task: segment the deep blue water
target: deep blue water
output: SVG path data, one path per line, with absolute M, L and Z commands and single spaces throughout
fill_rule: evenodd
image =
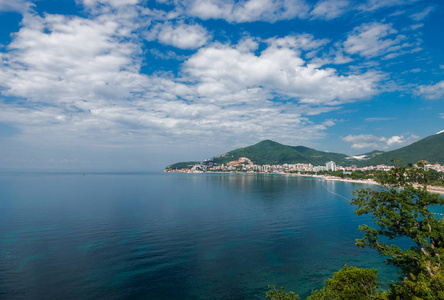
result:
M 396 277 L 393 269 L 383 264 L 383 258 L 371 249 L 360 249 L 355 246 L 355 239 L 361 237 L 358 225 L 371 222 L 369 218 L 356 216 L 347 200 L 329 192 L 318 179 L 268 175 L 174 174 L 86 174 L 68 173 L 50 174 L 2 173 L 0 177 L 0 299 L 265 299 L 268 284 L 282 285 L 304 297 L 314 289 L 322 288 L 323 281 L 346 264 L 361 267 L 377 267 L 380 282 L 386 284 Z M 351 199 L 351 192 L 366 185 L 330 181 L 324 183 L 331 191 Z

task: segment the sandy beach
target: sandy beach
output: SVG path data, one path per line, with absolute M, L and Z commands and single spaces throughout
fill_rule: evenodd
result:
M 363 184 L 380 185 L 379 183 L 372 179 L 367 179 L 359 180 L 347 179 L 336 177 L 321 175 L 306 175 L 298 174 L 295 176 L 312 177 L 321 178 L 328 181 L 339 181 L 344 182 L 359 183 Z M 436 193 L 444 195 L 444 187 L 436 186 L 429 186 L 428 185 L 427 190 L 432 193 Z

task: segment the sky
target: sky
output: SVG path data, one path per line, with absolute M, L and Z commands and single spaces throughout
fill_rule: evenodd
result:
M 320 150 L 355 155 L 377 150 L 387 151 L 405 146 L 444 129 L 444 3 L 440 0 L 318 0 L 34 0 L 0 0 L 0 169 L 127 170 L 162 170 L 166 165 L 179 161 L 203 160 L 234 149 L 251 145 L 266 139 L 293 146 L 301 145 Z

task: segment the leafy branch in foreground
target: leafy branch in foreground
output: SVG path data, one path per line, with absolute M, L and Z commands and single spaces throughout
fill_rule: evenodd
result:
M 366 189 L 361 189 L 354 192 L 355 198 L 350 202 L 358 207 L 355 212 L 358 215 L 371 214 L 377 229 L 364 224 L 358 228 L 365 234 L 363 238 L 357 240 L 357 247 L 369 247 L 377 250 L 382 255 L 387 257 L 387 263 L 394 265 L 401 271 L 402 281 L 394 286 L 390 294 L 405 297 L 412 297 L 420 293 L 424 299 L 444 299 L 444 288 L 442 265 L 444 254 L 444 220 L 436 217 L 429 209 L 434 205 L 444 205 L 444 199 L 437 194 L 428 193 L 427 187 L 430 183 L 430 173 L 421 168 L 408 165 L 403 167 L 398 166 L 378 177 L 378 182 L 384 186 L 380 190 Z M 389 245 L 385 241 L 397 240 L 403 238 L 408 238 L 414 245 L 405 250 L 394 244 Z

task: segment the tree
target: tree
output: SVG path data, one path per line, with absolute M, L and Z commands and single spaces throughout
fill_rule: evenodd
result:
M 387 257 L 387 262 L 399 268 L 402 281 L 394 285 L 390 293 L 392 298 L 407 299 L 418 297 L 425 299 L 444 299 L 444 291 L 443 272 L 441 268 L 444 255 L 444 219 L 439 219 L 430 211 L 430 207 L 437 205 L 444 205 L 444 199 L 436 194 L 429 193 L 426 188 L 430 181 L 430 173 L 422 168 L 414 167 L 410 164 L 402 167 L 396 165 L 393 169 L 380 175 L 376 180 L 384 186 L 379 190 L 371 189 L 362 189 L 354 192 L 355 198 L 350 202 L 358 207 L 355 212 L 358 215 L 371 214 L 377 229 L 364 224 L 358 228 L 365 234 L 363 238 L 357 240 L 357 247 L 369 247 L 377 250 L 382 255 Z M 394 244 L 389 244 L 385 242 L 402 238 L 408 238 L 412 243 L 411 247 L 404 249 Z
M 363 269 L 355 267 L 348 267 L 346 264 L 343 269 L 335 273 L 332 278 L 325 281 L 325 287 L 320 290 L 313 291 L 311 296 L 306 299 L 309 300 L 340 299 L 343 300 L 353 300 L 357 299 L 364 300 L 377 299 L 378 295 L 379 282 L 376 281 L 377 277 L 377 271 L 374 269 Z
M 345 265 L 342 270 L 335 273 L 332 278 L 325 281 L 325 286 L 323 289 L 313 291 L 311 296 L 308 297 L 307 300 L 327 300 L 331 299 L 346 300 L 356 300 L 354 299 L 365 300 L 377 299 L 380 294 L 378 290 L 379 286 L 379 282 L 376 281 L 377 277 L 377 271 L 374 269 L 362 269 Z M 277 300 L 298 300 L 301 298 L 293 292 L 286 292 L 283 286 L 280 291 L 273 285 L 272 285 L 266 295 L 266 299 Z
M 300 299 L 299 295 L 297 295 L 293 292 L 289 292 L 287 293 L 286 294 L 284 286 L 283 288 L 282 286 L 280 290 L 276 289 L 276 285 L 273 285 L 269 286 L 270 290 L 266 293 L 266 299 L 277 300 L 298 300 Z

